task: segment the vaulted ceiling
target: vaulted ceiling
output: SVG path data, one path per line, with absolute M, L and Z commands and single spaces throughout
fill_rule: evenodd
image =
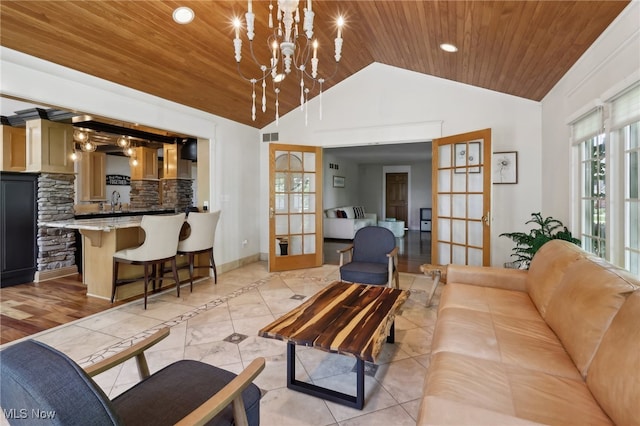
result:
M 534 100 L 541 100 L 583 53 L 626 6 L 629 1 L 341 1 L 313 0 L 314 27 L 319 43 L 320 73 L 334 73 L 333 44 L 336 16 L 343 15 L 346 21 L 341 63 L 334 76 L 323 85 L 325 90 L 372 63 L 377 62 Z M 106 0 L 94 1 L 23 1 L 1 0 L 0 42 L 3 46 L 185 105 L 261 129 L 274 120 L 274 95 L 267 85 L 268 111 L 264 114 L 258 110 L 256 121 L 251 120 L 251 84 L 240 78 L 234 57 L 232 17 L 245 15 L 248 2 L 195 0 L 179 1 Z M 300 104 L 299 81 L 289 77 L 283 83 L 279 101 L 281 116 Z M 253 0 L 253 10 L 256 15 L 256 40 L 265 40 L 270 30 L 266 26 L 269 2 Z M 195 20 L 187 25 L 175 24 L 171 14 L 177 6 L 189 6 L 196 14 Z M 247 62 L 250 52 L 245 38 L 241 68 L 245 74 L 262 75 Z M 265 63 L 270 55 L 266 45 L 256 42 L 255 53 Z M 446 42 L 458 46 L 458 53 L 443 52 L 438 45 Z M 317 87 L 309 96 L 317 96 Z

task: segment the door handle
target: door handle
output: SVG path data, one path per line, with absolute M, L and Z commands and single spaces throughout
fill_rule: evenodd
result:
M 486 211 L 488 212 L 482 217 L 482 220 L 485 226 L 490 226 L 490 211 Z

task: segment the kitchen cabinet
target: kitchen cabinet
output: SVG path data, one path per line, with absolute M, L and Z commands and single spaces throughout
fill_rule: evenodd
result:
M 73 126 L 65 123 L 53 122 L 43 119 L 26 120 L 26 171 L 31 172 L 74 174 L 74 162 L 71 157 L 74 148 L 73 135 Z
M 80 201 L 102 201 L 106 200 L 106 154 L 98 152 L 82 152 L 80 156 L 79 178 L 80 184 Z
M 0 286 L 5 287 L 18 284 L 33 282 L 37 266 L 37 197 L 38 177 L 34 174 L 1 172 L 0 179 L 0 259 L 1 268 Z
M 26 168 L 26 132 L 24 128 L 15 127 L 6 125 L 2 125 L 2 149 L 0 152 L 0 166 L 2 171 L 24 171 Z
M 163 167 L 162 169 L 163 173 L 162 177 L 166 179 L 191 179 L 191 160 L 187 160 L 180 158 L 181 145 L 176 144 L 164 144 L 163 151 Z
M 158 156 L 157 149 L 145 147 L 136 147 L 134 157 L 137 161 L 137 165 L 131 165 L 131 180 L 158 180 Z

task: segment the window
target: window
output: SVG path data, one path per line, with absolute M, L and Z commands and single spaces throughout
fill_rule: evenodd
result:
M 578 168 L 575 183 L 575 192 L 579 198 L 578 209 L 580 238 L 584 249 L 608 260 L 640 277 L 640 83 L 613 98 L 602 107 L 598 107 L 572 123 L 572 141 L 577 151 Z

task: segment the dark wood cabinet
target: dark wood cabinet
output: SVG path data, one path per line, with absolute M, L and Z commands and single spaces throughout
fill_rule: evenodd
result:
M 1 172 L 0 177 L 0 257 L 1 271 L 0 286 L 5 287 L 22 283 L 32 282 L 37 268 L 37 195 L 38 178 L 37 174 Z

